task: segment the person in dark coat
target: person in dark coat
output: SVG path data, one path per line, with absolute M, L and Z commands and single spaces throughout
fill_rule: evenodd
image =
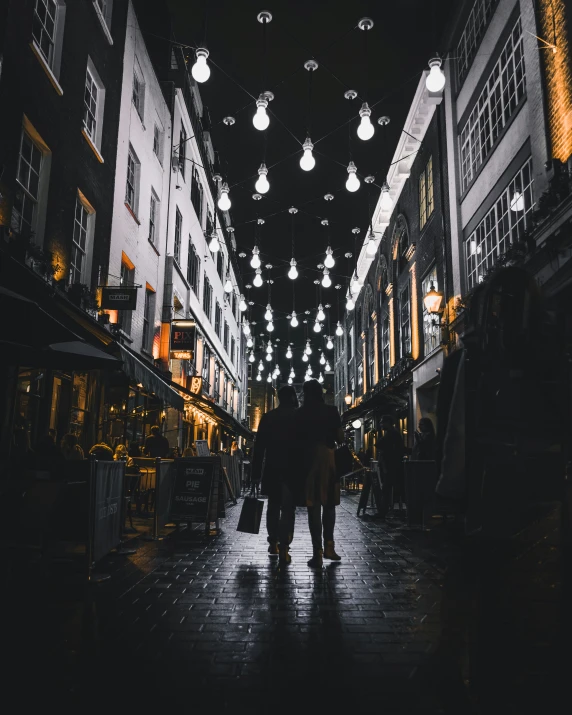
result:
M 280 562 L 291 563 L 288 549 L 293 537 L 295 519 L 296 493 L 296 477 L 291 468 L 292 445 L 294 417 L 298 402 L 295 390 L 290 386 L 283 386 L 278 392 L 279 406 L 263 415 L 258 426 L 254 448 L 252 464 L 252 481 L 254 485 L 260 484 L 262 494 L 268 495 L 267 516 L 266 523 L 268 535 L 267 539 L 269 544 L 268 553 L 274 555 L 280 554 Z
M 403 467 L 403 459 L 405 452 L 402 436 L 395 425 L 395 419 L 390 415 L 384 415 L 381 420 L 381 428 L 378 439 L 378 452 L 381 470 L 382 490 L 382 500 L 381 517 L 385 517 L 396 494 L 402 495 L 404 478 Z
M 411 456 L 413 460 L 435 460 L 435 431 L 432 420 L 427 417 L 421 417 L 418 424 L 418 429 L 414 434 L 414 445 Z
M 161 433 L 160 427 L 155 425 L 151 427 L 150 432 L 152 433 L 147 438 L 145 442 L 144 449 L 145 456 L 153 458 L 161 458 L 163 459 L 167 457 L 170 451 L 170 446 L 167 438 L 163 435 Z
M 344 439 L 340 416 L 336 407 L 324 404 L 322 385 L 316 380 L 310 380 L 304 383 L 304 404 L 296 411 L 296 439 L 300 447 L 300 456 L 305 488 L 305 501 L 308 512 L 308 519 L 313 549 L 313 557 L 307 562 L 311 568 L 321 568 L 324 558 L 339 561 L 341 557 L 335 552 L 334 545 L 335 507 L 340 504 L 340 485 L 336 473 L 334 456 L 336 444 L 341 444 Z M 324 549 L 322 545 L 322 534 L 324 539 Z

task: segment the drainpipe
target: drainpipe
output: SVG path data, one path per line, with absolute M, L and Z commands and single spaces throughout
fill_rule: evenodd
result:
M 441 217 L 441 226 L 443 239 L 442 243 L 443 261 L 443 290 L 448 322 L 449 316 L 449 308 L 447 278 L 448 273 L 447 266 L 446 234 L 445 217 L 445 197 L 444 164 L 442 134 L 441 108 L 445 108 L 444 101 L 437 108 L 437 121 L 438 141 L 439 163 L 440 179 L 439 177 L 440 193 Z M 449 344 L 449 328 L 447 323 L 442 330 L 442 338 L 448 350 Z

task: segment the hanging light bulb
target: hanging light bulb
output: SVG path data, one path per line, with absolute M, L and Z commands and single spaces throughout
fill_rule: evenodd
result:
M 300 167 L 305 171 L 309 171 L 314 168 L 316 162 L 312 152 L 314 146 L 311 141 L 309 137 L 307 137 L 303 145 L 304 153 L 300 160 Z
M 272 356 L 269 352 L 266 356 L 266 361 L 270 362 L 272 360 Z
M 312 351 L 309 341 L 307 341 L 305 351 L 306 354 L 309 355 L 313 352 Z
M 249 336 L 247 340 L 246 345 L 248 348 L 252 348 L 254 343 L 251 336 Z
M 370 139 L 374 133 L 374 127 L 370 119 L 371 111 L 367 103 L 364 102 L 359 112 L 361 119 L 361 121 L 357 131 L 357 134 L 360 139 L 365 141 Z
M 250 352 L 249 357 L 249 362 L 252 363 L 256 360 L 255 359 L 253 352 Z
M 295 280 L 298 276 L 298 272 L 296 267 L 297 263 L 293 257 L 290 262 L 290 266 L 291 266 L 288 272 L 288 277 L 293 280 Z
M 327 340 L 326 348 L 329 350 L 333 349 L 334 346 L 332 341 L 330 336 L 329 338 L 328 336 L 328 342 Z
M 381 188 L 380 205 L 380 209 L 388 211 L 393 208 L 393 200 L 390 194 L 390 188 L 387 182 L 388 181 L 384 181 Z
M 267 382 L 270 383 L 272 382 L 272 378 L 271 374 L 268 374 L 267 378 Z
M 295 311 L 292 311 L 292 314 L 290 323 L 292 327 L 297 327 L 299 324 L 299 322 L 297 318 L 296 313 Z
M 349 289 L 347 293 L 346 310 L 351 311 L 354 309 L 355 305 Z
M 331 370 L 331 367 L 329 361 L 326 361 L 325 367 L 325 371 L 328 372 L 332 371 Z
M 289 374 L 289 377 L 293 379 L 294 377 L 295 379 L 295 373 L 293 368 L 291 368 L 291 370 Z
M 261 264 L 261 261 L 259 255 L 259 250 L 256 244 L 253 248 L 252 254 L 252 258 L 250 262 L 251 267 L 255 269 L 260 268 Z
M 312 366 L 308 365 L 307 369 L 307 373 L 310 377 L 311 376 L 313 372 L 311 367 Z
M 267 177 L 268 171 L 266 166 L 263 162 L 260 166 L 258 171 L 259 177 L 255 184 L 256 190 L 261 194 L 267 193 L 270 187 Z
M 339 336 L 339 337 L 343 335 L 343 329 L 339 320 L 337 323 L 336 331 L 335 331 L 337 336 Z
M 271 332 L 274 331 L 274 325 L 272 321 L 269 321 L 267 324 L 266 328 L 267 332 Z
M 255 277 L 253 281 L 253 285 L 256 287 L 260 287 L 263 285 L 263 281 L 261 275 L 261 269 L 257 267 Z
M 262 359 L 259 360 L 258 370 L 261 371 L 264 369 L 264 365 L 263 364 Z
M 228 275 L 224 286 L 224 291 L 227 293 L 231 293 L 233 288 L 232 283 L 229 276 Z
M 264 316 L 265 320 L 270 321 L 272 320 L 273 312 L 270 304 L 267 304 L 266 311 Z
M 273 350 L 272 345 L 270 340 L 269 339 L 267 345 L 266 349 L 266 353 L 271 354 Z
M 329 271 L 327 268 L 323 268 L 323 273 L 322 286 L 326 288 L 330 287 L 332 284 L 331 278 L 329 276 Z
M 444 88 L 446 80 L 445 76 L 441 69 L 442 62 L 440 58 L 437 57 L 430 60 L 429 63 L 430 71 L 426 78 L 426 87 L 429 92 L 440 92 Z
M 308 362 L 308 358 L 309 359 L 307 354 L 305 352 L 302 357 L 302 361 L 304 362 Z
M 289 377 L 287 382 L 288 382 L 289 385 L 292 385 L 293 384 L 293 380 L 292 377 Z
M 320 364 L 325 365 L 325 363 L 326 361 L 322 351 L 320 359 Z
M 335 261 L 333 257 L 333 252 L 330 246 L 328 246 L 326 250 L 326 256 L 324 262 L 324 266 L 329 269 L 329 268 L 333 268 L 335 264 Z
M 316 320 L 313 327 L 314 332 L 318 333 L 321 331 L 321 327 L 322 327 L 318 320 Z
M 210 70 L 207 61 L 209 54 L 208 50 L 204 48 L 198 48 L 196 51 L 196 60 L 191 69 L 191 73 L 196 82 L 202 83 L 207 81 L 210 76 Z
M 372 257 L 376 255 L 377 249 L 377 243 L 373 231 L 370 231 L 368 235 L 368 241 L 366 245 L 366 254 Z
M 322 374 L 321 371 L 318 378 L 318 382 L 321 383 L 325 382 L 324 381 L 324 379 Z
M 326 316 L 325 315 L 322 304 L 321 303 L 318 307 L 317 320 L 322 321 L 324 321 Z
M 525 209 L 524 196 L 516 189 L 511 200 L 510 205 L 511 210 L 515 212 L 519 212 Z
M 361 419 L 358 418 L 352 422 L 352 426 L 354 429 L 358 429 L 360 428 L 362 424 Z
M 354 162 L 351 160 L 347 168 L 348 174 L 348 178 L 346 182 L 346 187 L 348 191 L 353 192 L 357 191 L 360 186 L 360 182 L 357 176 L 357 168 Z
M 258 373 L 256 379 L 257 381 L 261 381 L 262 379 L 261 375 L 262 374 Z
M 221 211 L 228 211 L 231 207 L 231 202 L 229 196 L 229 187 L 226 182 L 221 185 L 221 195 L 218 201 L 218 206 Z
M 256 129 L 262 131 L 268 128 L 269 124 L 269 118 L 266 109 L 268 106 L 268 100 L 261 94 L 256 102 L 257 110 L 253 118 L 253 124 Z
M 280 369 L 278 365 L 275 366 L 275 371 L 277 375 L 280 375 L 281 373 Z
M 353 295 L 357 295 L 359 292 L 361 287 L 359 281 L 357 274 L 354 271 L 350 285 L 350 290 Z
M 218 237 L 216 233 L 213 233 L 209 244 L 209 250 L 214 253 L 218 252 L 219 248 L 219 242 Z
M 239 304 L 239 312 L 243 312 L 247 310 L 247 305 L 243 294 L 240 295 Z
M 245 336 L 249 336 L 251 332 L 251 331 L 248 319 L 243 323 L 243 332 Z
M 292 351 L 290 346 L 289 345 L 286 353 L 286 357 L 287 359 L 291 359 L 292 357 Z

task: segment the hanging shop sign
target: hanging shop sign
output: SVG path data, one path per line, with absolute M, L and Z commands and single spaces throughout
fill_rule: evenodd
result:
M 173 321 L 171 324 L 171 331 L 170 354 L 171 359 L 185 359 L 187 360 L 194 359 L 196 334 L 196 325 L 194 321 L 187 320 L 185 321 Z
M 191 379 L 189 388 L 192 393 L 198 395 L 202 394 L 202 386 L 203 378 L 200 376 L 192 376 Z
M 137 304 L 137 287 L 131 287 L 115 286 L 111 287 L 107 286 L 102 288 L 101 305 L 101 309 L 124 310 L 136 310 Z

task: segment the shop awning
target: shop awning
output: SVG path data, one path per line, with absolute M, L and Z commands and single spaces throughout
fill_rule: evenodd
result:
M 407 408 L 408 404 L 406 400 L 392 392 L 387 392 L 383 391 L 374 396 L 370 399 L 345 412 L 342 416 L 342 422 L 347 423 L 363 416 L 372 411 L 377 411 L 381 414 L 395 414 Z
M 142 384 L 146 390 L 152 393 L 177 410 L 183 411 L 184 407 L 184 400 L 181 395 L 168 384 L 168 382 L 127 348 L 123 345 L 119 345 L 123 362 L 122 368 L 125 373 L 133 382 Z

